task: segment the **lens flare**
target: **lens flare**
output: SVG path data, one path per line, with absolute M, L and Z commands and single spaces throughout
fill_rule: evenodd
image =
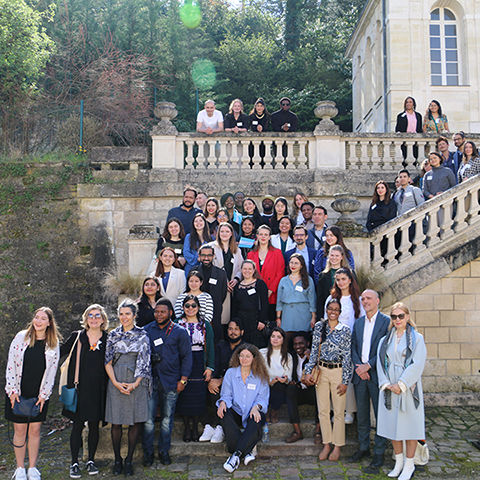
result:
M 200 24 L 202 17 L 200 7 L 191 1 L 187 0 L 184 5 L 180 6 L 180 17 L 182 22 L 187 28 L 192 29 L 197 28 Z
M 192 78 L 194 83 L 197 88 L 205 90 L 211 88 L 215 85 L 216 79 L 216 73 L 214 65 L 210 60 L 206 59 L 199 59 L 194 62 L 192 68 Z

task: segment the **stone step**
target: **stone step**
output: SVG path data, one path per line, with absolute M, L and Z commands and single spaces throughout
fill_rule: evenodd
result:
M 307 456 L 318 455 L 321 447 L 313 444 L 313 439 L 315 428 L 314 418 L 304 419 L 301 425 L 304 439 L 294 444 L 285 444 L 285 438 L 293 432 L 291 424 L 285 418 L 274 424 L 269 424 L 270 443 L 258 442 L 258 455 L 267 457 L 276 456 Z M 171 456 L 187 455 L 210 456 L 221 456 L 227 454 L 225 442 L 218 444 L 213 444 L 209 442 L 183 442 L 183 422 L 176 419 L 174 425 L 171 452 Z M 113 454 L 110 433 L 110 426 L 100 428 L 100 438 L 96 458 L 105 460 L 113 458 Z M 356 424 L 346 426 L 346 444 L 342 451 L 342 455 L 351 456 L 358 448 Z M 126 456 L 127 450 L 127 443 L 128 427 L 124 427 L 122 441 L 122 456 Z M 135 453 L 136 459 L 141 459 L 143 454 L 140 440 Z M 84 452 L 87 452 L 87 428 L 84 428 Z M 159 433 L 159 423 L 157 422 L 155 430 L 155 446 Z

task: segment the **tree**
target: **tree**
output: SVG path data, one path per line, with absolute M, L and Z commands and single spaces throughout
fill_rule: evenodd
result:
M 35 10 L 23 0 L 0 0 L 0 101 L 11 104 L 34 92 L 39 79 L 44 73 L 45 66 L 54 49 L 54 44 L 41 25 L 45 16 L 51 18 L 53 14 L 52 8 L 43 13 Z

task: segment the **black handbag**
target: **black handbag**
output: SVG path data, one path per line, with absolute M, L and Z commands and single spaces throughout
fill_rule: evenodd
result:
M 15 415 L 23 417 L 34 418 L 40 413 L 40 404 L 37 405 L 38 399 L 37 397 L 29 398 L 28 399 L 24 397 L 20 396 L 19 399 L 20 401 L 14 403 L 13 412 Z

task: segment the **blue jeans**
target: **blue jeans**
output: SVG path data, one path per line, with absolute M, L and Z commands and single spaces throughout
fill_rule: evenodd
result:
M 171 436 L 173 429 L 175 408 L 178 395 L 176 390 L 166 392 L 160 382 L 157 378 L 154 383 L 153 393 L 149 400 L 148 406 L 149 416 L 148 420 L 144 423 L 143 434 L 143 438 L 142 442 L 144 455 L 154 455 L 154 439 L 155 421 L 157 414 L 157 404 L 160 408 L 161 419 L 160 428 L 160 433 L 158 443 L 159 452 L 168 452 L 171 446 Z

